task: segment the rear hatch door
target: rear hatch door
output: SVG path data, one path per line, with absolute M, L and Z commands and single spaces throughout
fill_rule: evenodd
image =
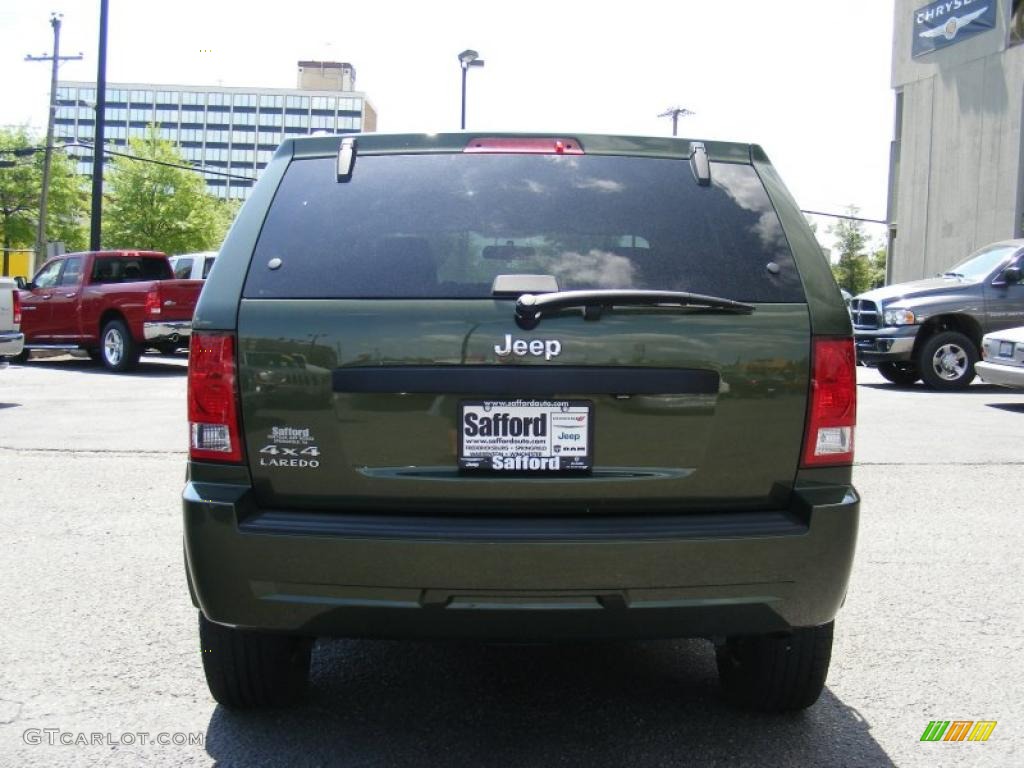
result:
M 240 380 L 246 448 L 260 507 L 334 510 L 544 513 L 624 512 L 645 509 L 746 509 L 786 504 L 799 459 L 807 401 L 810 332 L 807 309 L 793 259 L 757 174 L 749 164 L 712 162 L 712 185 L 698 186 L 686 160 L 647 157 L 499 154 L 361 155 L 350 181 L 337 182 L 334 157 L 293 160 L 269 212 L 250 269 L 238 318 Z M 572 306 L 547 314 L 532 328 L 515 319 L 516 286 L 555 286 L 562 290 L 685 290 L 752 304 L 753 312 L 733 312 L 714 306 L 639 306 L 629 301 L 601 308 Z M 512 290 L 494 295 L 495 280 Z

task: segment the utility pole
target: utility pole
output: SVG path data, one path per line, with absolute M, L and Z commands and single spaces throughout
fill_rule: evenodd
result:
M 677 132 L 678 120 L 681 115 L 682 117 L 695 115 L 696 113 L 681 107 L 672 107 L 657 116 L 659 117 L 672 117 L 672 133 L 673 137 L 677 136 Z
M 84 55 L 66 56 L 59 56 L 59 45 L 62 14 L 52 13 L 50 23 L 53 28 L 54 40 L 52 55 L 35 57 L 29 55 L 25 56 L 25 61 L 52 61 L 48 126 L 44 152 L 44 162 L 40 198 L 36 246 L 36 256 L 40 261 L 45 260 L 46 250 L 46 232 L 48 197 L 53 148 L 58 74 L 60 61 L 81 60 Z M 32 265 L 32 273 L 36 265 Z

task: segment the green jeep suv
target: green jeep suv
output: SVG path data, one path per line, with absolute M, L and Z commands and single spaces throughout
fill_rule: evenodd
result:
M 190 456 L 184 498 L 185 556 L 210 691 L 219 703 L 235 707 L 275 706 L 294 700 L 306 684 L 315 637 L 470 638 L 493 642 L 700 637 L 715 643 L 723 692 L 735 704 L 771 712 L 804 708 L 819 697 L 830 660 L 833 620 L 845 597 L 855 544 L 860 500 L 851 484 L 855 411 L 855 364 L 849 315 L 813 234 L 759 146 L 662 138 L 464 133 L 300 138 L 283 142 L 227 236 L 196 310 L 189 368 Z

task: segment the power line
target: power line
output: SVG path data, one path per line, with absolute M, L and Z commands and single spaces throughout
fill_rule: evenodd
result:
M 107 155 L 122 157 L 141 162 L 146 162 L 167 167 L 190 170 L 195 172 L 255 182 L 257 178 L 208 168 L 203 166 L 178 164 L 154 159 L 141 157 L 128 153 L 120 152 L 103 147 L 102 152 Z M 67 142 L 62 146 L 78 146 L 95 151 L 95 146 L 81 142 Z
M 818 211 L 806 210 L 801 209 L 801 213 L 822 216 L 840 219 L 885 225 L 888 225 L 889 221 L 860 217 L 842 214 L 827 213 Z

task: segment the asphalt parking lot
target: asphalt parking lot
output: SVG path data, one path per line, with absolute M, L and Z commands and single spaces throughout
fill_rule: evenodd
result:
M 766 717 L 735 712 L 719 701 L 711 645 L 697 641 L 541 646 L 345 641 L 319 642 L 314 653 L 311 696 L 303 706 L 287 711 L 237 715 L 214 705 L 203 682 L 195 626 L 182 569 L 179 497 L 185 464 L 185 358 L 146 357 L 138 374 L 115 376 L 82 360 L 61 357 L 0 370 L 0 518 L 2 522 L 0 668 L 0 765 L 152 764 L 297 765 L 645 766 L 652 765 L 1007 766 L 1024 764 L 1024 613 L 1020 590 L 1024 480 L 1024 394 L 975 383 L 965 394 L 896 389 L 868 369 L 860 369 L 857 485 L 863 497 L 859 551 L 847 604 L 837 621 L 835 650 L 826 692 L 814 708 L 792 717 Z M 998 720 L 987 743 L 920 743 L 929 720 Z M 126 734 L 200 734 L 202 745 L 127 744 Z M 78 734 L 103 734 L 102 743 L 82 744 Z

